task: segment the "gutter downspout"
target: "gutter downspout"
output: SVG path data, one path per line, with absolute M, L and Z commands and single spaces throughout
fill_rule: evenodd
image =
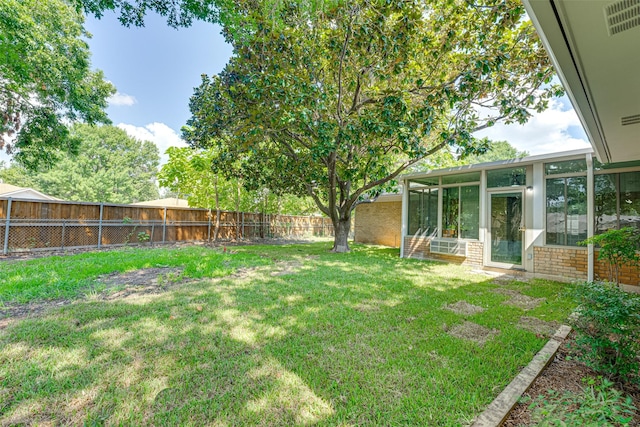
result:
M 402 183 L 403 188 L 402 189 L 401 219 L 401 228 L 400 251 L 400 257 L 404 258 L 405 237 L 407 230 L 407 217 L 409 197 L 409 191 L 408 184 L 407 180 L 403 180 Z
M 587 237 L 589 238 L 594 235 L 595 217 L 595 202 L 594 198 L 595 194 L 593 160 L 591 154 L 586 154 L 587 172 Z M 587 280 L 591 283 L 594 279 L 594 245 L 590 243 L 587 247 L 587 265 L 588 269 L 587 274 Z

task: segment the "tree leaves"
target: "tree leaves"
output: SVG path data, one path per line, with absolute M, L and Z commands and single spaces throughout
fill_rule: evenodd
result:
M 79 123 L 71 128 L 61 125 L 61 131 L 70 132 L 66 140 L 74 141 L 76 154 L 63 153 L 54 168 L 31 171 L 17 165 L 5 170 L 0 170 L 0 176 L 7 182 L 17 185 L 32 186 L 45 193 L 65 200 L 95 202 L 121 203 L 123 204 L 156 199 L 158 195 L 155 178 L 159 160 L 158 148 L 152 143 L 147 141 L 142 142 L 128 136 L 124 130 L 111 126 L 97 127 Z
M 234 45 L 234 55 L 220 75 L 204 78 L 191 100 L 192 117 L 185 137 L 193 147 L 209 148 L 214 140 L 222 143 L 226 157 L 252 159 L 240 165 L 245 182 L 260 181 L 274 191 L 296 193 L 303 188 L 334 221 L 347 217 L 363 195 L 390 181 L 410 165 L 448 146 L 463 154 L 479 152 L 473 132 L 501 121 L 524 123 L 530 116 L 530 111 L 545 109 L 548 98 L 559 92 L 557 87 L 545 86 L 554 70 L 518 0 L 486 0 L 474 3 L 439 0 L 427 3 L 410 1 L 385 2 L 369 0 L 329 2 L 317 8 L 301 2 L 282 3 L 267 13 L 253 1 L 227 1 L 219 13 L 229 40 Z M 242 19 L 245 25 L 235 25 Z
M 62 0 L 0 0 L 0 146 L 25 166 L 34 169 L 43 164 L 52 164 L 64 151 L 73 152 L 77 147 L 77 142 L 70 138 L 65 123 L 79 121 L 91 123 L 109 122 L 106 114 L 107 98 L 115 92 L 115 88 L 105 80 L 101 71 L 94 72 L 90 70 L 89 49 L 83 38 L 88 36 L 83 27 L 83 16 Z

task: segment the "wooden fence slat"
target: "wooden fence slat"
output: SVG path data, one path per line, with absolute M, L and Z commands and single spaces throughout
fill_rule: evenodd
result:
M 137 243 L 139 233 L 147 233 L 150 242 L 209 241 L 213 233 L 212 220 L 215 216 L 215 211 L 204 209 L 169 207 L 156 207 L 56 201 L 37 201 L 21 199 L 12 199 L 11 214 L 9 228 L 6 227 L 8 199 L 0 199 L 0 233 L 7 231 L 8 252 L 19 251 L 55 249 L 77 247 L 96 247 Z M 323 217 L 267 214 L 246 212 L 220 211 L 220 224 L 218 238 L 222 240 L 273 237 L 302 237 L 306 235 L 331 236 L 333 231 Z

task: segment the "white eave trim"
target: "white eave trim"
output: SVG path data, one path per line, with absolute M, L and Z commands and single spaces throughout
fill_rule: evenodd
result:
M 403 175 L 397 179 L 402 180 L 407 180 L 432 176 L 437 176 L 485 170 L 498 169 L 519 166 L 525 166 L 536 163 L 552 161 L 560 161 L 584 158 L 588 154 L 592 154 L 594 149 L 588 148 L 580 149 L 556 153 L 543 154 L 516 159 L 512 159 L 500 161 L 475 164 L 423 172 L 419 172 Z
M 578 55 L 572 44 L 571 33 L 567 28 L 562 16 L 562 8 L 557 6 L 561 0 L 523 0 L 524 6 L 546 49 L 559 77 L 593 147 L 598 160 L 604 163 L 611 163 L 611 156 L 597 112 L 593 105 L 592 97 L 585 79 Z

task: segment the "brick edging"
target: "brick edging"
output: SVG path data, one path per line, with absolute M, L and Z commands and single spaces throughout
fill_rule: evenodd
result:
M 474 421 L 471 427 L 499 427 L 522 395 L 550 362 L 568 335 L 571 330 L 570 326 L 562 325 L 542 349 L 536 354 L 532 360 L 514 379 Z

